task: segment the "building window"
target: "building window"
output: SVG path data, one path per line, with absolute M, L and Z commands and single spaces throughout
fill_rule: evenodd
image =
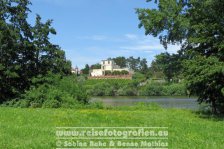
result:
M 108 64 L 110 64 L 110 61 L 108 61 Z

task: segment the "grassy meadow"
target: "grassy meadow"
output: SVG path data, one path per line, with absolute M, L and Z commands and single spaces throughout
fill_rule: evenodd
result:
M 0 148 L 9 149 L 17 148 L 22 149 L 32 148 L 36 149 L 45 148 L 55 148 L 56 137 L 55 135 L 56 127 L 89 127 L 93 126 L 98 127 L 120 127 L 124 126 L 135 127 L 139 126 L 150 127 L 168 127 L 169 133 L 169 148 L 192 149 L 220 149 L 224 148 L 224 123 L 223 119 L 209 117 L 205 117 L 188 110 L 164 109 L 153 106 L 138 106 L 134 107 L 127 107 L 95 109 L 94 108 L 84 109 L 54 109 L 12 108 L 0 107 Z

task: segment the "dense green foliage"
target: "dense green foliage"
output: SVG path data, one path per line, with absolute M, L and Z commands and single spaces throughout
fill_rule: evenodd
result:
M 92 66 L 89 68 L 94 69 L 101 69 L 101 64 L 97 63 L 97 64 L 90 65 Z
M 222 91 L 224 88 L 224 63 L 219 61 L 216 57 L 211 57 L 207 58 L 199 56 L 198 56 L 194 59 L 190 61 L 186 61 L 186 64 L 185 64 L 188 69 L 186 69 L 186 78 L 188 81 L 188 87 L 189 87 L 192 94 L 196 94 L 200 96 L 198 100 L 201 104 L 203 102 L 210 103 L 211 103 L 213 108 L 213 113 L 217 108 L 219 113 L 224 113 L 224 94 Z M 191 78 L 194 77 L 194 79 Z
M 166 52 L 167 53 L 162 53 L 158 55 L 155 56 L 155 60 L 152 61 L 151 66 L 149 72 L 151 77 L 154 78 L 163 78 L 167 80 L 169 82 L 178 82 L 181 78 L 182 80 L 183 67 L 182 63 L 184 59 L 181 53 L 175 54 L 170 54 Z
M 65 75 L 70 74 L 71 70 L 71 63 L 66 60 L 64 51 L 62 51 L 58 45 L 52 44 L 49 40 L 49 34 L 56 34 L 56 32 L 51 26 L 53 20 L 48 20 L 44 23 L 41 22 L 41 18 L 38 14 L 36 17 L 36 22 L 34 26 L 32 26 L 28 23 L 27 18 L 30 11 L 28 7 L 31 1 L 27 0 L 1 0 L 0 3 L 0 70 L 0 103 L 13 98 L 17 97 L 26 90 L 28 90 L 32 84 L 31 80 L 39 75 L 43 75 L 44 76 L 50 72 L 56 74 Z
M 114 72 L 109 71 L 105 71 L 105 75 L 107 76 L 108 75 L 128 75 L 130 73 L 128 71 L 124 70 L 120 71 L 112 71 Z
M 122 68 L 128 67 L 127 66 L 127 62 L 126 58 L 122 56 L 122 58 L 120 55 L 119 57 L 113 58 L 112 58 L 116 64 Z
M 107 79 L 103 80 L 97 79 L 92 79 L 90 80 L 86 80 L 86 82 L 84 84 L 85 88 L 86 88 L 89 95 L 94 96 L 112 96 L 124 94 L 121 90 L 124 88 L 131 90 L 133 89 L 134 92 L 134 88 L 131 87 L 133 83 L 133 81 L 132 80 L 118 79 Z
M 86 64 L 84 69 L 82 69 L 82 73 L 85 74 L 89 75 L 90 68 L 88 64 Z
M 205 102 L 210 103 L 214 113 L 222 113 L 224 106 L 224 95 L 222 91 L 224 87 L 224 51 L 224 30 L 223 26 L 224 16 L 224 8 L 223 1 L 219 0 L 203 0 L 205 1 L 197 0 L 154 0 L 158 7 L 157 9 L 137 9 L 137 13 L 140 21 L 139 27 L 144 27 L 146 36 L 147 35 L 159 36 L 161 42 L 166 49 L 168 43 L 176 44 L 178 43 L 182 45 L 180 53 L 184 54 L 184 58 L 189 62 L 184 63 L 185 78 L 187 82 L 189 92 L 192 94 L 196 93 L 199 97 L 199 102 Z M 146 0 L 149 2 L 153 0 Z
M 154 126 L 161 127 L 168 127 L 169 133 L 169 148 L 176 148 L 187 149 L 191 148 L 204 149 L 220 149 L 224 148 L 224 142 L 223 138 L 224 130 L 224 123 L 223 119 L 213 118 L 204 118 L 199 115 L 187 110 L 164 109 L 152 106 L 142 105 L 132 107 L 123 107 L 111 109 L 81 109 L 77 110 L 71 109 L 38 109 L 0 108 L 0 125 L 1 123 L 0 132 L 0 148 L 5 149 L 14 149 L 18 148 L 22 149 L 33 148 L 55 148 L 56 146 L 55 127 L 132 127 L 150 127 Z
M 85 104 L 88 103 L 88 97 L 86 92 L 82 86 L 77 82 L 76 78 L 71 76 L 62 78 L 61 77 L 60 75 L 52 75 L 44 77 L 41 76 L 38 78 L 33 79 L 33 82 L 35 82 L 35 84 L 39 84 L 41 85 L 33 86 L 18 98 L 4 103 L 4 105 L 9 106 L 16 107 L 20 107 L 24 108 L 28 107 L 37 108 L 43 107 L 44 108 L 57 108 L 61 107 L 68 108 L 74 108 L 81 105 L 81 104 Z M 44 82 L 46 83 L 41 83 Z
M 157 82 L 153 80 L 149 81 L 141 82 L 138 81 L 146 78 L 141 78 L 140 74 L 136 74 L 138 75 L 134 77 L 137 79 L 130 80 L 116 79 L 112 79 L 98 80 L 100 79 L 94 80 L 87 80 L 84 84 L 85 88 L 86 88 L 89 95 L 92 96 L 180 96 L 187 95 L 185 84 L 181 83 L 176 84 L 172 83 L 171 84 L 165 83 Z
M 187 93 L 186 88 L 184 84 L 172 84 L 168 85 L 170 84 L 153 83 L 150 83 L 146 85 L 140 89 L 139 94 L 139 95 L 144 96 L 180 96 L 187 95 Z

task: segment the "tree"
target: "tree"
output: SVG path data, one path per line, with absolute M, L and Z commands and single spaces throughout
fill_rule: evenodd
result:
M 133 70 L 136 71 L 138 71 L 140 66 L 140 57 L 136 58 L 135 58 L 132 56 L 127 59 L 128 67 Z
M 147 61 L 144 57 L 141 61 L 140 59 L 140 72 L 144 74 L 146 74 L 148 72 L 148 68 Z
M 29 84 L 29 79 L 28 81 L 29 76 L 33 76 L 34 72 L 32 72 L 33 65 L 28 59 L 33 59 L 32 50 L 32 45 L 29 40 L 32 40 L 32 34 L 30 30 L 30 26 L 26 21 L 28 9 L 27 6 L 29 4 L 29 0 L 19 1 L 18 2 L 11 0 L 0 1 L 0 52 L 1 56 L 0 67 L 0 103 L 4 101 L 9 98 L 12 98 L 18 95 L 22 90 L 26 89 Z
M 224 84 L 220 84 L 217 80 L 223 80 L 224 74 L 222 71 L 224 66 L 224 30 L 223 26 L 224 14 L 224 6 L 222 1 L 218 0 L 203 0 L 205 1 L 197 0 L 158 0 L 153 1 L 158 5 L 158 9 L 137 9 L 137 13 L 140 21 L 139 27 L 145 27 L 145 35 L 152 35 L 156 37 L 159 36 L 161 42 L 166 49 L 168 44 L 182 44 L 182 51 L 185 55 L 185 57 L 188 61 L 185 65 L 185 76 L 187 80 L 188 89 L 192 95 L 194 93 L 199 96 L 198 101 L 210 103 L 214 113 L 221 112 L 224 107 L 223 101 L 224 97 L 222 91 L 224 87 Z M 217 65 L 219 69 L 214 69 Z M 202 68 L 211 68 L 204 70 Z M 148 0 L 146 1 L 150 2 L 153 0 Z M 204 62 L 203 64 L 200 60 Z
M 119 57 L 113 58 L 114 62 L 119 66 L 122 68 L 128 67 L 127 66 L 127 62 L 126 58 L 122 56 L 121 58 L 121 56 Z
M 71 63 L 66 60 L 64 51 L 63 51 L 56 45 L 52 44 L 49 40 L 49 34 L 56 33 L 54 29 L 51 26 L 52 21 L 48 20 L 45 24 L 41 22 L 41 18 L 38 14 L 36 18 L 36 23 L 33 27 L 28 23 L 27 18 L 30 11 L 28 7 L 31 4 L 29 0 L 4 0 L 0 2 L 0 57 L 1 55 L 0 64 L 0 103 L 13 98 L 17 97 L 26 90 L 28 90 L 32 84 L 32 79 L 40 75 L 45 75 L 50 72 L 57 74 L 66 75 L 71 73 Z
M 165 76 L 165 78 L 169 81 L 178 81 L 180 78 L 183 67 L 182 64 L 182 59 L 181 54 L 170 54 L 167 52 L 163 53 L 162 53 L 155 56 L 155 60 L 152 62 L 152 66 L 151 67 L 154 72 L 162 72 Z
M 85 74 L 87 74 L 88 76 L 90 68 L 88 64 L 86 64 L 84 69 L 82 69 L 82 73 Z
M 219 59 L 213 56 L 208 57 L 208 58 L 201 56 L 197 56 L 193 59 L 189 61 L 185 61 L 187 69 L 185 69 L 186 73 L 187 84 L 190 89 L 191 92 L 198 95 L 199 97 L 198 101 L 201 103 L 202 102 L 211 103 L 212 107 L 212 111 L 215 113 L 219 112 L 223 113 L 224 112 L 223 105 L 224 107 L 224 102 L 223 98 L 224 94 L 222 93 L 224 81 L 224 63 L 219 61 Z
M 41 74 L 45 75 L 50 71 L 56 73 L 66 74 L 70 74 L 71 72 L 71 62 L 66 60 L 65 56 L 65 52 L 61 50 L 61 48 L 57 45 L 52 44 L 49 40 L 49 34 L 51 34 L 55 35 L 56 33 L 55 29 L 51 27 L 52 21 L 53 20 L 47 20 L 45 24 L 41 22 L 41 17 L 37 14 L 35 26 L 32 28 L 33 34 L 33 43 L 35 47 L 34 56 L 35 54 L 35 66 L 36 74 Z
M 90 65 L 92 66 L 89 68 L 94 69 L 101 69 L 101 64 L 97 63 L 97 64 Z

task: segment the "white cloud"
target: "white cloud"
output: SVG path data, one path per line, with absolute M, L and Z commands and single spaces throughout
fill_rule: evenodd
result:
M 133 39 L 138 39 L 138 36 L 134 34 L 125 34 L 125 37 L 128 39 L 135 40 Z
M 127 51 L 139 51 L 149 53 L 155 52 L 159 50 L 160 51 L 164 50 L 165 52 L 165 48 L 160 44 L 160 40 L 159 39 L 152 36 L 139 36 L 132 34 L 126 34 L 125 36 L 131 40 L 132 40 L 131 43 L 127 43 L 129 44 L 125 46 L 121 46 L 120 49 L 123 49 Z M 167 52 L 171 53 L 175 53 L 180 49 L 180 45 L 168 45 L 168 47 Z

